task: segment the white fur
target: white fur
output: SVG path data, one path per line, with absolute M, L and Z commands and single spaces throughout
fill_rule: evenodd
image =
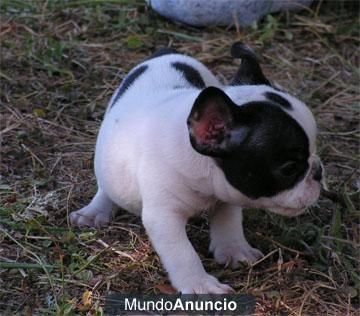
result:
M 100 130 L 96 147 L 95 160 L 95 171 L 98 183 L 99 191 L 88 206 L 70 215 L 71 222 L 76 225 L 98 226 L 109 221 L 112 203 L 141 216 L 146 230 L 170 277 L 173 286 L 183 293 L 226 293 L 232 291 L 230 287 L 221 283 L 215 278 L 206 273 L 197 254 L 186 236 L 185 226 L 188 218 L 203 210 L 209 210 L 211 214 L 211 242 L 210 249 L 218 262 L 236 267 L 239 261 L 254 262 L 262 256 L 261 252 L 249 245 L 244 236 L 242 225 L 242 207 L 266 208 L 284 215 L 292 216 L 301 213 L 309 205 L 315 202 L 319 194 L 319 184 L 313 180 L 311 168 L 305 179 L 294 188 L 271 198 L 249 199 L 231 186 L 226 180 L 222 171 L 211 158 L 199 154 L 191 147 L 186 122 L 192 106 L 200 91 L 192 87 L 181 74 L 170 65 L 174 61 L 185 62 L 199 71 L 207 86 L 216 86 L 221 88 L 238 104 L 265 99 L 263 95 L 264 91 L 272 91 L 280 94 L 290 102 L 294 110 L 289 112 L 305 130 L 310 140 L 310 150 L 312 154 L 309 160 L 311 166 L 319 159 L 315 156 L 315 122 L 310 112 L 303 103 L 288 94 L 279 92 L 266 85 L 253 86 L 224 87 L 206 67 L 192 58 L 176 54 L 172 54 L 146 61 L 148 68 L 107 112 Z

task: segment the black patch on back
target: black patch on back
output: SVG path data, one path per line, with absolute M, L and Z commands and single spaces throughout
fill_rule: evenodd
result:
M 111 108 L 126 91 L 136 80 L 137 79 L 145 72 L 148 67 L 147 65 L 143 65 L 141 66 L 130 72 L 131 73 L 127 75 L 122 82 L 119 89 L 118 90 L 113 102 L 112 103 L 110 107 Z
M 264 94 L 266 98 L 275 103 L 281 106 L 286 109 L 291 110 L 292 108 L 292 106 L 289 101 L 284 98 L 280 95 L 272 92 L 265 92 Z
M 173 62 L 172 65 L 177 71 L 181 72 L 187 81 L 193 86 L 199 89 L 202 89 L 206 87 L 205 83 L 199 72 L 191 66 L 187 65 L 186 63 L 180 62 Z
M 235 188 L 250 198 L 255 199 L 262 197 L 271 197 L 285 190 L 291 189 L 300 181 L 304 178 L 309 167 L 308 161 L 309 155 L 309 141 L 307 135 L 297 121 L 272 102 L 263 101 L 261 102 L 251 102 L 238 107 L 234 115 L 233 120 L 234 128 L 248 128 L 247 137 L 243 139 L 241 134 L 233 140 L 233 145 L 230 151 L 222 157 L 216 158 L 216 162 L 223 171 L 228 182 Z M 282 167 L 290 162 L 294 162 L 295 167 L 293 173 L 289 175 L 282 172 Z
M 178 53 L 175 49 L 166 47 L 165 48 L 161 48 L 154 52 L 147 60 L 148 60 L 162 56 L 170 54 L 178 54 Z

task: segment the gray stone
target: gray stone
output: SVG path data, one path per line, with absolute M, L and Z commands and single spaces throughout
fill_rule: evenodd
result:
M 228 26 L 234 22 L 234 16 L 236 16 L 238 21 L 241 26 L 248 26 L 257 21 L 267 14 L 274 12 L 290 10 L 299 10 L 311 4 L 313 0 L 146 0 L 150 7 L 163 16 L 175 21 L 194 26 L 213 26 L 217 25 L 224 26 Z

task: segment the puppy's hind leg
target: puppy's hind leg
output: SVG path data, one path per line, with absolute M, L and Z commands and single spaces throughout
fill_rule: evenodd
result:
M 88 205 L 77 211 L 71 213 L 69 217 L 71 225 L 78 226 L 100 227 L 108 224 L 110 220 L 112 211 L 112 202 L 106 194 L 99 188 L 98 191 L 92 200 Z

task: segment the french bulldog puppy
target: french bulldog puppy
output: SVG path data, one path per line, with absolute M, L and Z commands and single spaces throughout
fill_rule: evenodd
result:
M 235 268 L 241 260 L 250 263 L 260 259 L 263 253 L 249 245 L 244 235 L 242 224 L 242 208 L 262 208 L 287 216 L 297 216 L 318 199 L 322 174 L 321 162 L 316 154 L 316 125 L 312 114 L 305 104 L 293 96 L 273 86 L 263 74 L 253 51 L 238 41 L 232 47 L 232 57 L 243 59 L 241 65 L 230 85 L 223 85 L 203 64 L 188 56 L 181 55 L 170 49 L 163 49 L 131 70 L 114 94 L 108 106 L 97 140 L 95 155 L 95 170 L 98 186 L 98 191 L 91 202 L 83 208 L 70 214 L 70 220 L 73 225 L 99 226 L 107 224 L 110 220 L 113 204 L 139 215 L 155 249 L 168 273 L 173 286 L 183 293 L 227 293 L 233 290 L 207 273 L 186 234 L 185 226 L 189 218 L 204 210 L 209 211 L 211 240 L 210 249 L 219 264 L 228 264 Z

